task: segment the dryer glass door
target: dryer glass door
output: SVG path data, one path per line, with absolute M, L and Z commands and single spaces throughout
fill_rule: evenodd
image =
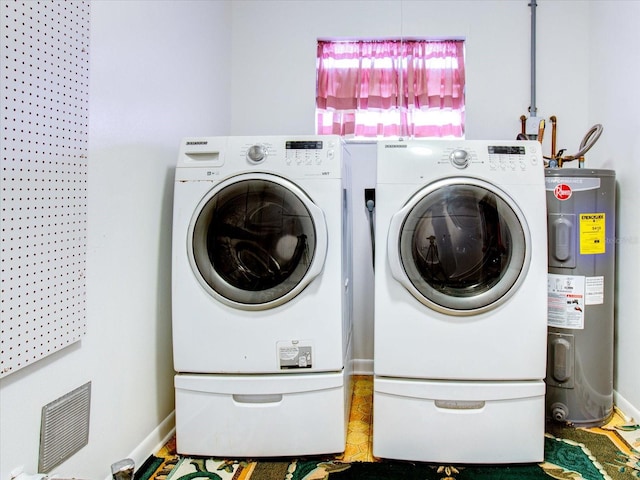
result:
M 277 176 L 257 173 L 237 176 L 218 185 L 201 202 L 191 222 L 188 243 L 189 256 L 194 272 L 207 292 L 218 300 L 233 307 L 251 310 L 273 308 L 293 298 L 321 271 L 326 251 L 326 227 L 322 211 L 295 185 Z
M 505 300 L 514 292 L 526 273 L 530 255 L 528 226 L 520 211 L 504 192 L 483 181 L 465 178 L 442 181 L 426 187 L 412 198 L 394 217 L 392 224 L 397 229 L 388 238 L 397 240 L 389 247 L 390 263 L 395 255 L 399 264 L 397 278 L 425 305 L 447 314 L 468 315 L 493 308 Z

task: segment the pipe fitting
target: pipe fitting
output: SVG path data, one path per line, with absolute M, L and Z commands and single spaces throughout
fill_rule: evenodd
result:
M 568 407 L 564 404 L 559 402 L 551 405 L 550 410 L 552 419 L 557 422 L 565 422 L 568 416 Z

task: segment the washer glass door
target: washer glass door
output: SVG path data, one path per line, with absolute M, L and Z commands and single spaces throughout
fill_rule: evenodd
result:
M 471 315 L 494 308 L 514 293 L 526 274 L 530 258 L 529 233 L 525 219 L 515 203 L 503 192 L 491 184 L 480 180 L 464 178 L 460 179 L 449 179 L 429 185 L 416 194 L 392 219 L 388 250 L 392 273 L 417 299 L 434 310 L 453 315 Z
M 206 291 L 221 302 L 240 309 L 253 310 L 272 308 L 289 300 L 302 291 L 321 270 L 326 252 L 327 232 L 323 213 L 300 188 L 283 178 L 267 174 L 256 173 L 240 175 L 223 182 L 209 192 L 198 206 L 190 224 L 188 240 L 189 257 L 195 274 Z

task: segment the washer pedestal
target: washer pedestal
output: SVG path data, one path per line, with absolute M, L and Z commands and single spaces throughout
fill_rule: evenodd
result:
M 176 440 L 178 453 L 189 455 L 250 458 L 255 457 L 295 456 L 344 452 L 345 447 L 351 392 L 350 376 L 343 371 L 334 373 L 275 375 L 198 375 L 180 374 L 175 376 L 176 398 Z

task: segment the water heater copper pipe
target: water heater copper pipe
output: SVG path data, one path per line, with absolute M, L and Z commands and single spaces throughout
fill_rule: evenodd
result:
M 554 158 L 556 157 L 556 139 L 557 119 L 555 116 L 551 116 L 550 119 L 552 126 L 551 148 L 551 157 Z

